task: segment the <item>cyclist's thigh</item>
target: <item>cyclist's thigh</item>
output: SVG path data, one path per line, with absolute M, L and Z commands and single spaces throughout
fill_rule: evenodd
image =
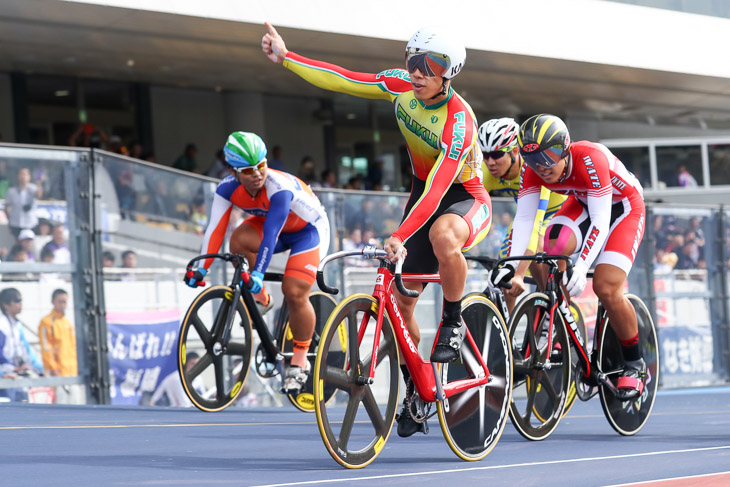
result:
M 545 232 L 544 243 L 543 247 L 545 252 L 549 254 L 554 254 L 571 255 L 575 253 L 576 249 L 580 248 L 591 222 L 586 208 L 575 198 L 569 198 L 562 206 L 558 212 L 552 219 Z
M 231 236 L 231 250 L 235 252 L 243 250 L 253 252 L 257 252 L 261 242 L 263 234 L 263 226 L 265 218 L 258 216 L 252 216 L 244 220 L 233 232 Z
M 481 201 L 472 198 L 456 202 L 450 205 L 444 212 L 446 214 L 454 214 L 462 218 L 468 228 L 468 235 L 461 251 L 466 251 L 478 244 L 487 234 L 491 226 L 491 200 Z
M 279 238 L 283 247 L 291 251 L 286 265 L 284 277 L 295 277 L 307 282 L 310 286 L 315 282 L 317 268 L 320 262 L 320 245 L 328 246 L 328 242 L 324 243 L 320 240 L 320 233 L 317 228 L 308 223 L 303 229 L 293 233 L 282 233 Z
M 617 267 L 628 274 L 633 264 L 644 233 L 645 211 L 643 200 L 631 201 L 627 200 L 614 205 L 610 230 L 603 250 L 596 260 L 595 264 L 609 264 Z

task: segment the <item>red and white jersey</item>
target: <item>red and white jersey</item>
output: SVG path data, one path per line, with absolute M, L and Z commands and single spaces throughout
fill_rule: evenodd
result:
M 625 200 L 629 203 L 641 200 L 643 206 L 643 188 L 634 175 L 626 169 L 622 162 L 602 144 L 579 140 L 571 145 L 569 170 L 558 182 L 548 184 L 524 163 L 522 167 L 520 189 L 518 195 L 518 206 L 513 226 L 513 239 L 511 255 L 523 255 L 526 250 L 533 221 L 538 208 L 541 187 L 545 187 L 554 192 L 575 197 L 587 208 L 592 224 L 587 233 L 588 237 L 580 254 L 589 266 L 598 255 L 607 237 L 610 225 L 612 205 Z

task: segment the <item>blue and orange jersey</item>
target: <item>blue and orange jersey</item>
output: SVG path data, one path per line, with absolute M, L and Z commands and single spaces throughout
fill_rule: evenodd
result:
M 353 72 L 332 64 L 309 59 L 289 51 L 284 61 L 284 66 L 314 85 L 325 89 L 367 98 L 390 100 L 394 105 L 394 110 L 398 125 L 407 145 L 414 177 L 425 182 L 425 189 L 397 230 L 392 234 L 404 242 L 426 223 L 436 211 L 443 196 L 452 184 L 461 184 L 478 202 L 487 202 L 489 197 L 482 184 L 482 154 L 477 142 L 477 128 L 476 119 L 470 106 L 455 92 L 450 88 L 445 100 L 434 105 L 426 105 L 415 98 L 408 71 L 401 69 L 389 69 L 376 74 Z
M 256 196 L 251 196 L 244 187 L 232 176 L 225 177 L 217 187 L 211 210 L 210 222 L 206 230 L 202 246 L 202 253 L 217 253 L 223 242 L 233 206 L 238 207 L 250 215 L 264 217 L 263 235 L 254 270 L 265 272 L 273 255 L 280 233 L 296 233 L 308 225 L 316 225 L 327 219 L 324 207 L 308 185 L 298 178 L 285 172 L 268 169 L 264 185 Z M 207 260 L 204 265 L 208 269 L 212 260 Z

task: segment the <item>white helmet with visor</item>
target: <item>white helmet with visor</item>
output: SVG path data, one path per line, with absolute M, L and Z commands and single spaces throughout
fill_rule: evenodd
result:
M 408 72 L 412 73 L 417 67 L 424 76 L 440 76 L 446 79 L 451 79 L 459 73 L 465 64 L 466 52 L 464 45 L 449 35 L 443 33 L 441 28 L 432 26 L 419 29 L 408 41 L 405 55 Z

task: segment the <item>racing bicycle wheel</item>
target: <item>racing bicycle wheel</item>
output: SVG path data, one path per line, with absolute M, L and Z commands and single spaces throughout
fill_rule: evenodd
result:
M 213 286 L 200 293 L 190 306 L 180 328 L 178 339 L 178 369 L 185 392 L 192 403 L 202 411 L 215 412 L 224 409 L 233 403 L 242 390 L 246 380 L 252 356 L 252 332 L 250 319 L 242 299 L 237 302 L 234 309 L 232 288 L 225 286 Z M 230 337 L 227 344 L 222 343 L 225 327 L 230 327 Z
M 382 450 L 392 429 L 398 400 L 399 374 L 398 348 L 392 325 L 386 312 L 383 317 L 376 357 L 377 361 L 374 380 L 371 385 L 367 379 L 371 364 L 378 308 L 378 303 L 371 295 L 356 294 L 347 298 L 338 305 L 325 324 L 317 353 L 314 371 L 316 417 L 321 437 L 330 455 L 341 465 L 348 468 L 361 468 L 372 462 Z M 327 399 L 335 393 L 335 400 L 328 404 Z M 345 367 L 330 364 L 341 364 L 344 358 Z M 359 330 L 363 331 L 359 340 Z
M 442 401 L 437 401 L 437 411 L 442 431 L 447 442 L 456 455 L 465 460 L 472 461 L 480 460 L 490 453 L 501 436 L 507 421 L 512 385 L 512 354 L 506 325 L 494 304 L 481 294 L 467 296 L 462 302 L 462 316 L 471 335 L 463 342 L 459 359 L 455 362 L 441 365 L 441 380 L 444 384 L 461 380 L 482 377 L 488 373 L 490 378 L 488 384 L 459 392 Z M 483 357 L 487 370 L 483 369 L 478 357 Z
M 632 294 L 626 294 L 636 312 L 642 356 L 647 366 L 647 377 L 643 393 L 635 399 L 628 401 L 622 401 L 616 398 L 607 386 L 601 385 L 599 391 L 602 406 L 607 419 L 615 431 L 622 435 L 633 435 L 640 431 L 648 419 L 654 404 L 659 381 L 659 349 L 656 329 L 650 314 L 644 303 L 636 296 Z M 620 342 L 607 320 L 599 337 L 599 357 L 600 371 L 607 374 L 609 379 L 615 384 L 624 367 Z
M 314 364 L 316 356 L 316 351 L 324 325 L 332 312 L 336 306 L 336 301 L 328 294 L 321 292 L 314 292 L 309 295 L 309 300 L 314 309 L 316 318 L 314 332 L 308 353 L 311 369 L 314 370 Z M 313 375 L 311 373 L 306 383 L 298 394 L 287 394 L 287 398 L 295 407 L 304 412 L 314 412 Z M 280 344 L 280 350 L 285 356 L 293 353 L 293 335 L 291 330 L 289 317 L 287 312 L 278 342 Z M 344 364 L 344 359 L 340 359 L 339 364 L 341 369 Z M 288 366 L 290 359 L 285 359 L 285 365 Z M 336 365 L 334 362 L 329 365 Z M 330 394 L 330 399 L 334 394 Z
M 522 436 L 531 440 L 541 440 L 546 438 L 554 431 L 562 417 L 571 384 L 571 362 L 570 345 L 561 314 L 556 313 L 553 323 L 551 354 L 548 358 L 548 343 L 550 316 L 549 299 L 544 293 L 532 293 L 518 303 L 513 312 L 509 322 L 509 332 L 514 363 L 514 380 L 510 410 L 510 416 L 515 427 Z
M 576 350 L 571 348 L 571 379 L 565 406 L 563 413 L 563 417 L 568 414 L 574 403 L 577 397 L 576 381 L 578 377 L 580 364 L 580 359 Z M 579 307 L 572 301 L 569 307 L 571 314 L 585 344 L 587 339 L 586 334 L 587 332 L 584 317 Z M 545 401 L 545 396 L 537 395 L 534 411 L 537 416 L 541 420 L 550 416 L 552 408 L 549 401 Z M 563 373 L 558 369 L 551 368 L 546 372 L 552 381 L 557 380 L 557 376 Z

